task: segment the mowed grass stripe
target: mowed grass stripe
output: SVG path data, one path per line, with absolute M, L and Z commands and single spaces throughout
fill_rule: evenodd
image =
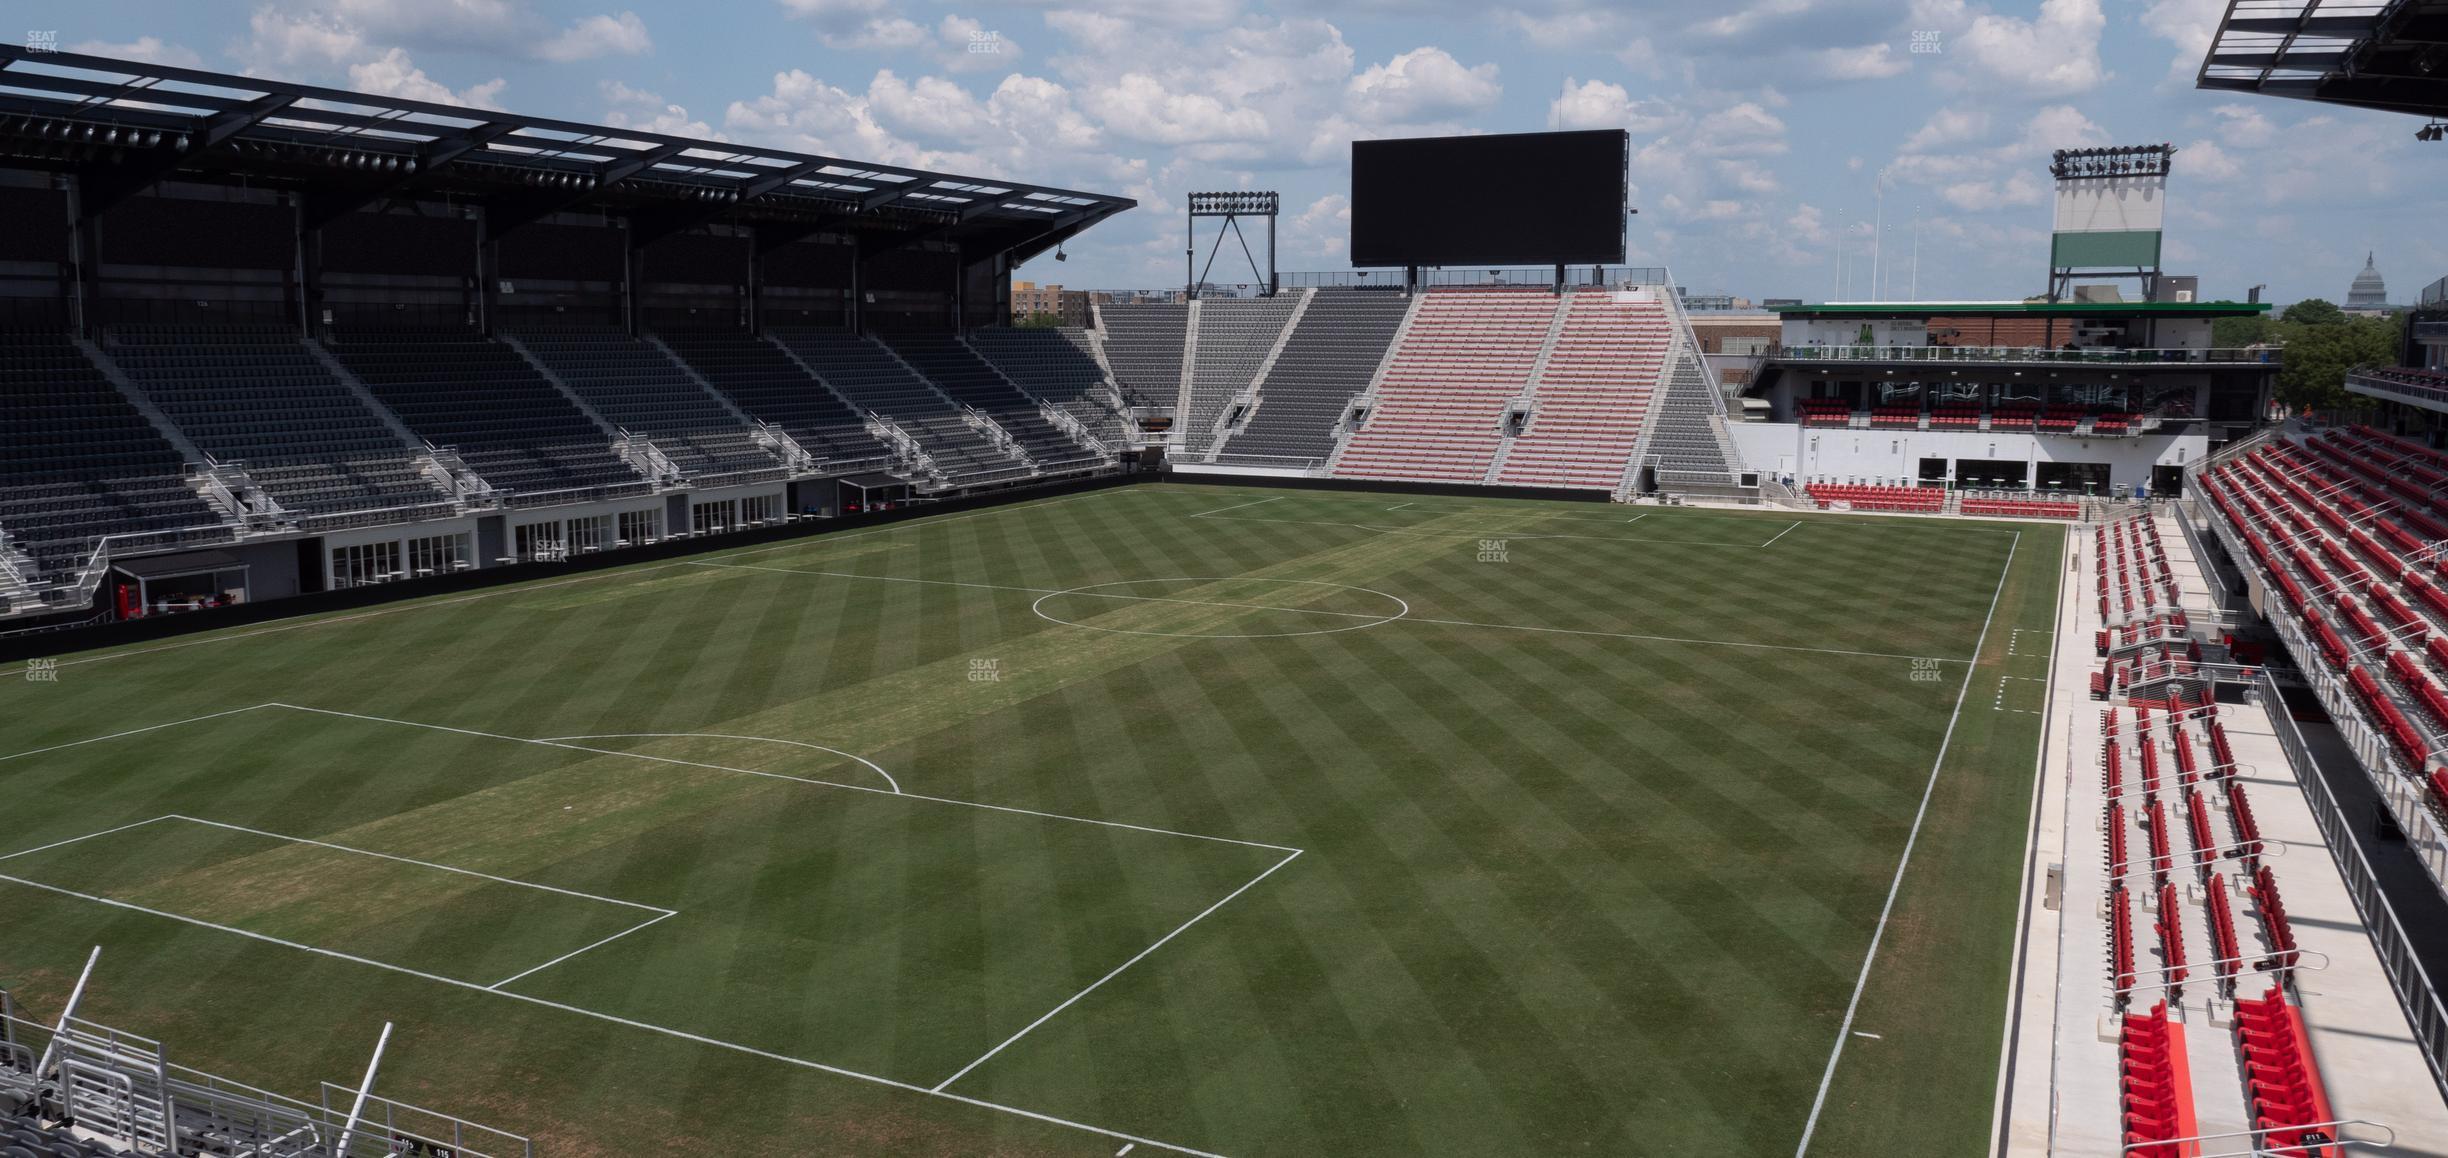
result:
M 1943 716 L 1962 669 L 1916 685 L 1904 661 L 1414 623 L 1251 642 L 1117 635 L 1039 620 L 1029 594 L 660 564 L 637 572 L 64 673 L 39 729 L 71 740 L 123 727 L 126 702 L 168 719 L 272 698 L 523 736 L 658 730 L 766 735 L 856 750 L 946 796 L 1299 846 L 1306 854 L 962 1079 L 995 1100 L 1232 1153 L 1788 1152 L 1842 997 L 1809 978 L 1854 968 Z M 1276 853 L 1105 828 L 1000 831 L 971 809 L 952 823 L 866 816 L 840 802 L 893 798 L 723 775 L 706 786 L 672 765 L 435 737 L 345 721 L 293 734 L 240 716 L 204 771 L 170 730 L 85 762 L 0 765 L 0 787 L 110 785 L 32 821 L 83 832 L 88 812 L 151 805 L 293 818 L 270 829 L 437 841 L 541 880 L 683 908 L 683 917 L 536 976 L 537 991 L 650 1020 L 696 1018 L 803 1056 L 854 1057 L 894 1076 L 936 1081 L 1256 872 Z M 1249 599 L 1257 576 L 1373 586 L 1474 620 L 1962 657 L 1971 637 L 2005 538 L 1984 527 L 1808 520 L 1771 549 L 1515 538 L 1509 565 L 1477 564 L 1474 521 L 1608 533 L 1620 507 L 1505 502 L 1391 514 L 1444 532 L 1427 537 L 1185 517 L 1242 501 L 1370 523 L 1369 496 L 1196 488 L 1137 488 L 757 552 L 741 563 L 1049 588 L 1206 575 L 1244 578 L 1147 589 Z M 407 1012 L 443 1065 L 400 1053 L 400 1089 L 585 1146 L 611 1121 L 745 1154 L 822 1136 L 851 1152 L 1065 1151 L 1077 1144 L 1023 1120 L 803 1075 L 531 1011 L 227 946 L 210 1024 L 148 1008 L 196 994 L 176 931 L 122 983 L 141 996 L 130 1027 L 229 1046 L 240 1076 L 344 1072 L 292 1054 L 260 1067 L 244 1009 L 273 1007 L 341 1033 Z M 1995 1055 L 1941 1039 L 1919 1068 L 1866 1072 L 1874 1088 L 1985 1105 Z M 1289 613 L 1118 601 L 1067 619 L 1167 632 L 1301 621 Z M 91 933 L 153 924 L 32 901 L 38 965 L 55 980 Z M 1657 510 L 1635 527 L 1756 544 L 1792 521 Z M 602 817 L 556 819 L 563 807 L 634 782 Z M 1987 958 L 1981 939 L 1912 938 L 1899 927 L 1882 958 L 1918 941 Z M 1922 1152 L 1964 1150 L 1952 1118 L 1916 1137 Z M 1943 975 L 1913 972 L 1963 1010 L 1983 1002 Z M 1964 754 L 2015 743 L 1966 727 Z M 969 681 L 975 659 L 997 660 L 997 680 Z M 3 752 L 31 729 L 0 720 Z M 645 748 L 695 759 L 696 740 Z

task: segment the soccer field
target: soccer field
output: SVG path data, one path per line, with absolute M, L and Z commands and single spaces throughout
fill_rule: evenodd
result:
M 1808 1128 L 1813 1155 L 1972 1154 L 1987 1148 L 2064 533 L 2060 526 L 1154 484 L 1120 488 L 60 658 L 56 683 L 0 680 L 0 981 L 40 1016 L 56 1012 L 90 946 L 105 947 L 85 1016 L 165 1040 L 174 1060 L 291 1094 L 354 1078 L 382 1021 L 399 1023 L 379 1092 L 537 1137 L 540 1154 L 919 1154 L 1792 1154 Z

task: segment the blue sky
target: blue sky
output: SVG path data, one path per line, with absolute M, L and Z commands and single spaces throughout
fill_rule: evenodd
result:
M 2014 298 L 2042 288 L 2048 221 L 2046 158 L 2054 147 L 2172 141 L 2180 147 L 2169 199 L 2168 264 L 2223 297 L 2266 282 L 2271 299 L 2339 298 L 2371 249 L 2399 301 L 2448 270 L 2437 180 L 2448 146 L 2414 142 L 2414 118 L 2193 90 L 2192 76 L 2224 0 L 1718 0 L 1709 4 L 1571 0 L 1095 0 L 951 5 L 881 0 L 728 0 L 721 4 L 609 0 L 262 0 L 258 3 L 23 0 L 11 8 L 65 48 L 1127 194 L 1142 204 L 1020 275 L 1099 289 L 1175 285 L 1181 280 L 1182 194 L 1193 189 L 1270 188 L 1284 193 L 1283 269 L 1344 269 L 1348 142 L 1359 137 L 1621 126 L 1634 135 L 1632 258 L 1667 265 L 1694 291 L 1824 299 L 1838 289 L 1837 248 L 1847 250 L 1847 297 L 1872 297 L 1870 222 L 1880 170 L 1886 171 L 1881 271 L 1885 296 Z

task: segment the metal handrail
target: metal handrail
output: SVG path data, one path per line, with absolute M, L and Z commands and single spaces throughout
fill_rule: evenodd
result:
M 2153 347 L 2145 348 L 2085 347 L 2073 349 L 2035 346 L 1883 345 L 1871 344 L 1801 345 L 1779 344 L 1774 357 L 1798 361 L 1885 361 L 2143 364 L 2164 363 L 2228 363 L 2277 364 L 2281 351 L 2275 347 Z
M 2367 1146 L 2393 1146 L 2395 1139 L 2394 1127 L 2364 1119 L 2343 1119 L 2289 1126 L 2196 1135 L 2177 1139 L 2137 1141 L 2127 1143 L 2119 1153 L 2128 1154 L 2141 1150 L 2179 1147 L 2184 1143 L 2226 1138 L 2262 1138 L 2279 1130 L 2308 1130 L 2357 1125 L 2367 1126 L 2386 1132 L 2389 1137 L 2379 1140 L 2337 1138 L 2323 1144 L 2270 1147 L 2255 1146 L 2246 1150 L 2200 1156 L 2196 1158 L 2266 1158 L 2277 1155 L 2318 1155 L 2326 1147 Z

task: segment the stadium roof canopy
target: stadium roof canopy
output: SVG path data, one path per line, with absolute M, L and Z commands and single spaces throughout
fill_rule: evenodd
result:
M 2436 117 L 2448 116 L 2448 0 L 2230 0 L 2197 75 L 2197 88 L 2281 96 Z
M 622 213 L 643 241 L 706 222 L 772 223 L 793 237 L 831 228 L 881 232 L 901 241 L 934 236 L 1025 258 L 1137 203 L 1128 198 L 782 150 L 396 98 L 93 56 L 0 45 L 0 165 L 82 173 L 86 211 L 93 214 L 164 179 L 237 181 L 307 192 L 309 221 L 319 223 L 392 197 L 445 196 L 484 204 L 489 237 L 564 210 Z
M 2067 301 L 1879 302 L 1809 303 L 1769 307 L 1783 317 L 1881 317 L 1885 318 L 1970 317 L 2046 317 L 2083 319 L 2125 317 L 2187 318 L 2253 316 L 2270 312 L 2271 303 L 2122 301 L 2118 302 Z

